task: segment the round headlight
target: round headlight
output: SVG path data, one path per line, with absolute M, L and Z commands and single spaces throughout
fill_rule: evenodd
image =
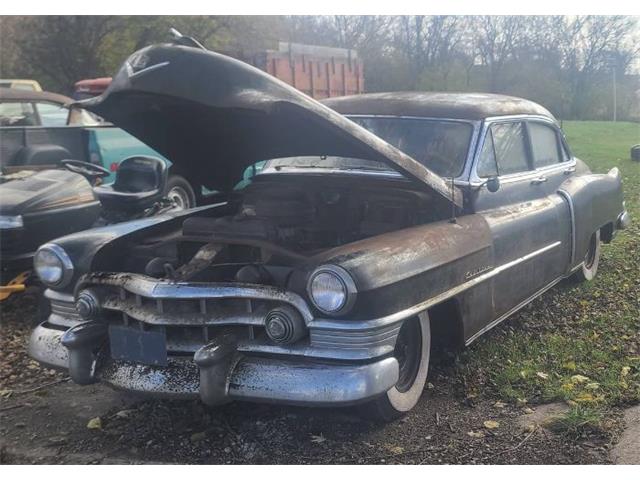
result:
M 62 248 L 55 244 L 46 244 L 39 248 L 34 257 L 34 268 L 38 276 L 43 283 L 48 286 L 64 286 L 71 278 L 73 274 L 73 265 L 70 258 Z
M 307 289 L 309 295 L 315 307 L 322 312 L 331 315 L 337 315 L 346 313 L 354 303 L 357 291 L 355 284 L 351 276 L 343 268 L 332 265 L 327 265 L 316 269 L 311 275 L 308 282 Z

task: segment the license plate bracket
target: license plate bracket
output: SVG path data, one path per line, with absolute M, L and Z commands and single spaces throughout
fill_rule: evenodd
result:
M 109 329 L 110 349 L 112 358 L 116 360 L 124 360 L 154 366 L 167 366 L 166 332 L 163 330 L 143 330 L 126 326 L 110 325 Z

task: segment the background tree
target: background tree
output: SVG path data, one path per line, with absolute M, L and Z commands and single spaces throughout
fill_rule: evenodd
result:
M 367 91 L 417 90 L 486 91 L 526 97 L 543 104 L 561 118 L 611 119 L 613 111 L 613 82 L 615 73 L 618 118 L 640 118 L 640 34 L 637 17 L 608 16 L 347 16 L 89 16 L 0 17 L 0 78 L 23 77 L 38 79 L 45 89 L 69 94 L 76 80 L 113 74 L 128 55 L 143 46 L 168 40 L 170 26 L 196 38 L 208 48 L 244 58 L 260 51 L 277 48 L 282 41 L 355 49 L 364 64 L 365 86 Z

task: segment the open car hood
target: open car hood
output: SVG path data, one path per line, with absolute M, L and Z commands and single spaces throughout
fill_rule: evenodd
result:
M 276 158 L 320 155 L 350 157 L 384 162 L 392 168 L 448 200 L 453 196 L 457 205 L 462 206 L 462 195 L 457 189 L 414 159 L 343 116 L 268 74 L 243 62 L 199 48 L 167 44 L 146 47 L 128 58 L 107 90 L 98 97 L 75 104 L 95 113 L 130 133 L 171 160 L 182 171 L 211 189 L 229 191 L 240 180 L 246 167 L 258 161 Z

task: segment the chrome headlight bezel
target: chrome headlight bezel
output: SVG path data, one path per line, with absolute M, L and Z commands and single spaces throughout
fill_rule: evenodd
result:
M 11 230 L 24 228 L 24 223 L 22 215 L 0 215 L 0 230 Z
M 46 286 L 53 287 L 62 287 L 67 286 L 73 276 L 74 270 L 73 264 L 70 258 L 63 248 L 56 244 L 52 243 L 48 243 L 40 247 L 37 251 L 34 257 L 34 269 L 39 278 Z M 44 275 L 41 275 L 42 270 L 42 266 L 38 267 L 39 260 L 44 254 L 53 255 L 59 263 L 60 275 L 54 280 L 43 278 Z
M 306 290 L 309 298 L 315 308 L 324 314 L 331 316 L 338 316 L 346 314 L 352 309 L 357 297 L 357 290 L 356 285 L 352 277 L 344 268 L 334 265 L 324 265 L 315 269 L 308 278 Z M 321 275 L 330 275 L 338 281 L 344 296 L 343 300 L 340 303 L 335 309 L 328 309 L 326 305 L 319 304 L 317 292 L 314 296 L 314 282 Z

